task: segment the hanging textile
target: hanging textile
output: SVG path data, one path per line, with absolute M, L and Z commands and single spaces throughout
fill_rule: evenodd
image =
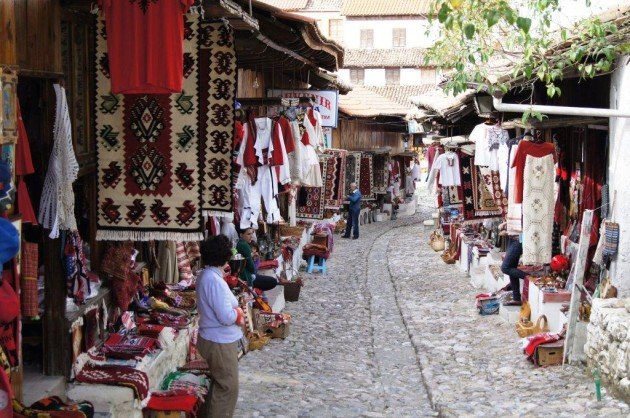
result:
M 91 291 L 87 268 L 86 269 L 87 260 L 83 251 L 83 242 L 77 230 L 67 235 L 64 251 L 64 261 L 66 272 L 67 296 L 72 298 L 77 305 L 83 304 L 86 298 L 90 296 Z
M 344 199 L 350 192 L 350 184 L 355 182 L 361 191 L 360 187 L 361 161 L 361 152 L 348 152 L 346 158 L 345 181 L 345 186 L 343 195 Z
M 297 216 L 298 218 L 323 219 L 324 209 L 324 195 L 325 187 L 302 187 L 298 193 Z M 321 171 L 326 172 L 328 163 L 333 159 L 327 155 L 321 155 L 320 160 Z
M 342 205 L 346 195 L 344 194 L 345 188 L 346 159 L 347 155 L 347 150 L 331 149 L 326 149 L 324 153 L 332 157 L 327 166 L 325 186 L 325 200 L 324 205 L 326 209 L 338 210 Z
M 202 173 L 202 209 L 205 216 L 227 216 L 233 213 L 231 172 L 232 168 L 231 153 L 234 124 L 237 79 L 236 56 L 233 30 L 222 21 L 208 22 L 200 22 L 199 35 L 200 39 L 199 52 L 199 75 L 200 85 L 208 87 L 200 90 L 199 96 L 200 125 L 198 138 L 205 138 L 201 143 L 201 152 L 203 164 Z
M 133 0 L 129 1 L 109 0 L 98 0 L 106 22 L 107 42 L 112 91 L 115 94 L 166 94 L 182 92 L 185 67 L 184 61 L 191 58 L 183 55 L 184 23 L 184 13 L 194 4 L 194 0 Z
M 34 243 L 22 241 L 22 256 L 20 260 L 21 265 L 20 274 L 20 291 L 22 315 L 25 317 L 37 317 L 39 314 L 38 291 L 38 269 L 39 265 L 38 250 L 38 245 Z
M 17 211 L 22 217 L 22 222 L 37 225 L 37 218 L 35 214 L 24 177 L 35 172 L 31 156 L 29 141 L 24 123 L 22 117 L 19 102 L 17 108 L 18 115 L 17 119 L 18 125 L 18 137 L 15 152 L 15 173 L 18 185 L 17 190 Z
M 207 122 L 199 105 L 202 93 L 208 99 L 211 90 L 208 65 L 198 65 L 197 43 L 201 36 L 197 32 L 197 19 L 187 16 L 184 49 L 186 60 L 183 92 L 170 95 L 115 95 L 111 93 L 111 79 L 107 64 L 108 54 L 102 19 L 97 21 L 97 109 L 96 114 L 98 181 L 98 201 L 97 240 L 125 241 L 172 240 L 178 241 L 203 239 L 203 223 L 200 209 L 201 203 L 200 167 L 199 138 L 207 138 L 199 129 Z M 224 143 L 226 150 L 226 166 L 225 181 L 229 184 L 231 136 L 234 128 L 230 124 L 228 137 Z M 210 158 L 205 157 L 206 164 L 213 165 Z M 227 195 L 228 206 L 231 197 L 227 189 Z
M 179 276 L 178 263 L 176 249 L 176 243 L 173 241 L 160 241 L 158 245 L 158 267 L 155 278 L 157 282 L 163 281 L 164 283 L 171 284 L 179 282 Z
M 18 135 L 17 114 L 17 88 L 18 76 L 17 71 L 8 67 L 0 66 L 0 86 L 2 86 L 2 94 L 0 94 L 0 144 L 15 143 Z
M 552 242 L 554 206 L 554 159 L 552 155 L 548 155 L 539 158 L 527 155 L 524 173 L 524 184 L 522 209 L 523 213 L 523 254 L 522 259 L 524 264 L 544 264 L 550 261 L 552 253 Z
M 374 165 L 373 158 L 372 154 L 366 153 L 361 153 L 360 174 L 358 183 L 360 192 L 364 201 L 369 200 L 374 200 L 375 196 L 374 183 Z
M 77 227 L 74 211 L 74 193 L 72 185 L 78 176 L 79 166 L 74 153 L 72 138 L 72 131 L 65 89 L 56 83 L 54 87 L 56 98 L 56 110 L 55 123 L 53 135 L 54 141 L 41 197 L 38 220 L 44 228 L 50 229 L 49 237 L 53 239 L 58 238 L 60 230 L 76 231 Z
M 466 220 L 490 218 L 499 216 L 501 213 L 500 209 L 496 205 L 492 191 L 492 183 L 491 178 L 485 176 L 479 171 L 479 167 L 474 165 L 474 157 L 460 152 L 461 181 L 463 194 L 464 216 Z

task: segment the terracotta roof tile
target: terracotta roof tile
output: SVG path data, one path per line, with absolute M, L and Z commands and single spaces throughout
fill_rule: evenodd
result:
M 287 11 L 293 11 L 300 10 L 305 8 L 309 0 L 260 0 L 264 3 L 282 10 Z
M 339 110 L 344 113 L 351 116 L 360 117 L 393 116 L 398 116 L 403 117 L 407 115 L 412 106 L 404 106 L 376 92 L 364 87 L 359 86 L 355 86 L 352 91 L 345 95 L 340 96 Z
M 438 87 L 434 84 L 423 84 L 425 85 L 405 86 L 396 85 L 394 86 L 364 86 L 364 87 L 401 105 L 407 107 L 412 105 L 411 97 L 419 96 L 426 93 L 433 91 Z
M 424 67 L 424 54 L 427 49 L 421 48 L 394 48 L 390 49 L 345 49 L 344 67 L 374 68 L 391 67 Z
M 345 0 L 342 9 L 342 14 L 349 17 L 357 16 L 423 16 L 428 14 L 430 7 L 431 0 Z

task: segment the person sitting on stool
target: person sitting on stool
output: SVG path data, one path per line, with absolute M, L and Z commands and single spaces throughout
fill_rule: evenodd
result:
M 512 292 L 512 300 L 503 303 L 504 306 L 518 306 L 522 305 L 522 302 L 520 288 L 520 280 L 524 279 L 529 275 L 518 268 L 520 258 L 523 252 L 519 236 L 508 236 L 507 248 L 505 257 L 501 266 L 501 271 L 509 276 L 510 280 L 510 285 Z
M 346 229 L 345 233 L 341 238 L 350 238 L 350 234 L 352 230 L 353 235 L 353 239 L 359 239 L 359 216 L 361 208 L 361 200 L 362 196 L 360 192 L 357 187 L 357 184 L 353 182 L 350 185 L 350 192 L 347 198 L 349 201 L 349 210 Z
M 258 270 L 253 258 L 251 243 L 253 242 L 254 232 L 254 228 L 249 228 L 245 229 L 240 229 L 239 234 L 240 238 L 236 246 L 237 252 L 242 255 L 246 262 L 245 266 L 241 272 L 240 279 L 248 283 L 249 286 L 263 291 L 267 291 L 273 289 L 278 285 L 282 285 L 286 284 L 287 280 L 281 279 L 277 279 L 274 277 L 258 274 Z

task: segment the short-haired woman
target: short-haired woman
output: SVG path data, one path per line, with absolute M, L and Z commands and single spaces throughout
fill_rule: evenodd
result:
M 243 312 L 224 279 L 224 268 L 232 256 L 231 241 L 224 235 L 219 235 L 202 242 L 201 253 L 205 268 L 201 273 L 197 282 L 197 303 L 199 315 L 199 335 L 197 347 L 203 358 L 207 361 L 213 383 L 207 396 L 205 405 L 206 410 L 201 412 L 200 416 L 223 417 L 232 417 L 237 403 L 239 385 L 238 374 L 238 342 L 243 336 L 241 326 L 244 321 Z

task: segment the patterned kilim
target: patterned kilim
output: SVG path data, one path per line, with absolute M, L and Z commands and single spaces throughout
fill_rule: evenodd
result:
M 306 191 L 306 202 L 303 204 L 298 204 L 297 209 L 297 217 L 300 218 L 319 219 L 323 219 L 324 211 L 324 195 L 325 187 L 303 187 Z M 324 154 L 319 156 L 321 172 L 323 173 L 327 172 L 327 165 L 335 160 Z
M 169 240 L 182 241 L 203 239 L 202 230 L 199 137 L 200 118 L 198 105 L 200 91 L 208 92 L 208 78 L 201 75 L 210 71 L 207 65 L 198 65 L 197 19 L 187 16 L 184 44 L 184 79 L 182 92 L 169 95 L 112 95 L 108 63 L 106 33 L 103 19 L 98 20 L 96 62 L 97 68 L 96 131 L 97 135 L 98 201 L 97 240 Z
M 464 203 L 464 217 L 466 220 L 496 217 L 501 215 L 501 211 L 495 203 L 492 191 L 492 182 L 491 177 L 485 176 L 479 171 L 479 167 L 474 165 L 474 157 L 468 155 L 460 152 L 460 164 Z
M 363 197 L 363 200 L 372 200 L 375 198 L 374 183 L 374 171 L 373 158 L 372 154 L 362 153 L 361 156 L 360 174 L 359 181 L 359 189 Z
M 332 149 L 328 149 L 323 152 L 333 158 L 328 162 L 326 177 L 324 180 L 325 186 L 325 201 L 324 205 L 326 209 L 338 209 L 343 205 L 345 186 L 346 158 L 347 154 L 347 150 Z M 333 181 L 329 184 L 329 180 Z
M 350 184 L 354 182 L 359 186 L 360 181 L 361 165 L 361 152 L 349 152 L 346 158 L 345 188 L 344 197 L 350 194 Z
M 202 209 L 204 214 L 221 217 L 231 214 L 233 209 L 232 200 L 233 187 L 231 178 L 232 166 L 231 154 L 233 137 L 237 75 L 236 60 L 233 31 L 227 24 L 216 22 L 201 22 L 199 29 L 199 67 L 210 71 L 199 71 L 200 86 L 210 85 L 210 90 L 202 89 L 199 94 L 200 106 L 200 122 L 199 136 L 207 140 L 201 142 L 202 168 Z

